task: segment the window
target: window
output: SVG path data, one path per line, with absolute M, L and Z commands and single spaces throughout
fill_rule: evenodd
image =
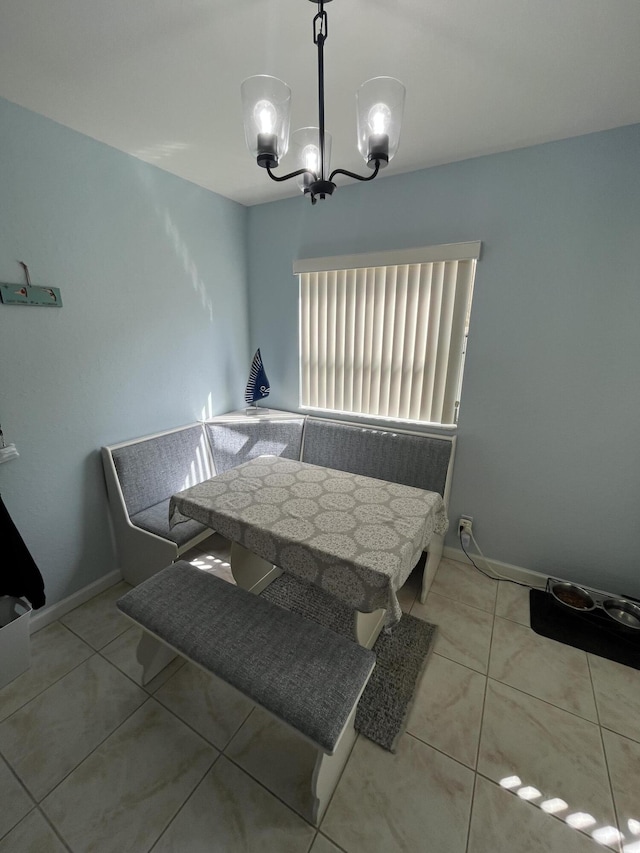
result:
M 475 242 L 400 251 L 296 261 L 293 272 L 299 276 L 300 298 L 300 405 L 305 408 L 451 426 L 456 425 L 476 264 L 482 244 Z

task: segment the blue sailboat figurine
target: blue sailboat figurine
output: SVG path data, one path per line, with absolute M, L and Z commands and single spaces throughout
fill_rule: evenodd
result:
M 270 391 L 269 381 L 266 374 L 262 360 L 260 349 L 258 348 L 253 359 L 245 392 L 245 400 L 247 404 L 254 407 L 254 409 L 248 409 L 246 413 L 257 413 L 257 401 L 267 397 Z

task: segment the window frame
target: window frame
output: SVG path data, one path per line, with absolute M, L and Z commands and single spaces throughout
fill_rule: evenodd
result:
M 455 430 L 457 425 L 471 310 L 477 266 L 481 251 L 481 241 L 473 241 L 405 249 L 296 260 L 293 264 L 293 273 L 298 278 L 299 300 L 298 335 L 299 377 L 299 406 L 301 410 L 328 416 L 342 415 L 354 419 L 379 421 Z M 447 349 L 446 361 L 440 359 L 435 367 L 440 381 L 445 377 L 449 403 L 446 412 L 440 412 L 441 418 L 451 412 L 451 421 L 399 416 L 391 414 L 335 408 L 302 402 L 313 397 L 311 389 L 308 397 L 304 397 L 303 366 L 309 358 L 303 351 L 303 276 L 324 273 L 349 276 L 349 271 L 360 273 L 384 273 L 383 291 L 389 276 L 393 281 L 399 269 L 420 267 L 419 282 L 413 286 L 419 288 L 426 286 L 422 278 L 424 272 L 423 265 L 429 266 L 429 276 L 433 276 L 433 270 L 442 263 L 442 293 L 447 288 L 447 299 L 455 301 L 458 287 L 463 301 L 468 290 L 462 318 L 462 302 L 456 302 L 457 334 L 453 334 L 443 317 L 441 306 L 437 319 L 438 336 L 443 327 L 455 345 L 452 353 Z M 394 312 L 397 303 L 384 295 L 380 298 L 386 309 L 392 304 Z M 459 360 L 456 379 L 449 379 L 452 358 L 454 371 Z M 434 392 L 427 396 L 431 415 L 433 410 Z M 452 269 L 456 269 L 453 283 L 444 280 L 445 272 L 450 278 Z M 429 348 L 435 345 L 433 339 L 425 343 L 425 362 Z M 460 271 L 459 262 L 470 262 L 463 269 L 466 273 L 466 281 Z M 333 309 L 327 300 L 323 308 L 324 313 Z M 456 398 L 451 407 L 451 390 Z M 419 393 L 422 402 L 424 393 L 423 387 Z M 310 278 L 304 286 L 312 286 Z M 400 345 L 395 340 L 392 349 Z M 405 341 L 403 328 L 401 342 Z M 366 369 L 371 370 L 371 360 Z M 316 276 L 316 284 L 320 285 L 320 281 Z M 341 286 L 347 287 L 346 279 Z M 459 328 L 463 319 L 463 329 Z M 363 287 L 361 279 L 358 286 Z

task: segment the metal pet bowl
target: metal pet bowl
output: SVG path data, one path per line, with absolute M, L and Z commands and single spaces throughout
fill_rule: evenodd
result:
M 628 628 L 640 630 L 640 607 L 633 603 L 624 599 L 615 599 L 612 598 L 602 601 L 602 607 L 607 614 L 618 623 Z
M 596 608 L 596 603 L 594 599 L 587 590 L 570 582 L 558 581 L 554 581 L 550 586 L 550 591 L 554 598 L 562 604 L 572 609 L 580 611 L 590 611 Z

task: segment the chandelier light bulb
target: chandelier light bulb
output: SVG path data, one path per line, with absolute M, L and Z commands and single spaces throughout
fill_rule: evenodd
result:
M 386 104 L 382 103 L 377 103 L 370 109 L 368 123 L 372 134 L 387 134 L 391 121 L 391 112 Z
M 319 165 L 319 152 L 317 147 L 313 145 L 306 145 L 302 152 L 302 161 L 306 169 L 317 174 Z
M 254 111 L 255 120 L 260 132 L 269 134 L 273 133 L 275 128 L 277 115 L 274 105 L 270 101 L 264 100 L 260 100 L 255 104 Z

